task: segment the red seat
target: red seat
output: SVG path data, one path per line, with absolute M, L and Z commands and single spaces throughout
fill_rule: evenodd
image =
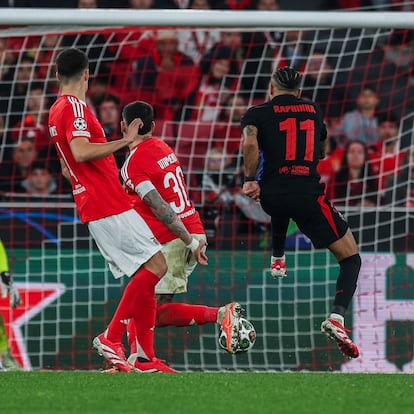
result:
M 189 121 L 185 121 L 173 125 L 176 129 L 176 140 L 173 148 L 184 169 L 189 174 L 204 169 L 206 156 L 209 149 L 213 146 L 214 138 L 214 128 L 213 123 Z
M 169 145 L 173 147 L 174 147 L 176 139 L 176 123 L 169 121 L 159 120 L 155 120 L 155 126 L 154 130 L 153 135 L 163 140 Z

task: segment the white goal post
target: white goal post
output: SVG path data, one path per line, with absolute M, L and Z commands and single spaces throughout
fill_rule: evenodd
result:
M 58 25 L 113 26 L 151 26 L 160 27 L 165 26 L 188 27 L 223 27 L 230 28 L 234 27 L 253 28 L 360 28 L 414 28 L 414 12 L 347 12 L 319 11 L 315 12 L 305 11 L 234 11 L 222 10 L 218 11 L 192 10 L 132 10 L 110 9 L 86 9 L 0 8 L 0 25 Z

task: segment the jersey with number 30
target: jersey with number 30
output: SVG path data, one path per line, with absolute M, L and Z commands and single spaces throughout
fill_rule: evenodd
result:
M 163 199 L 168 203 L 183 222 L 189 232 L 193 234 L 204 234 L 204 229 L 198 213 L 189 197 L 183 171 L 174 152 L 165 142 L 158 138 L 152 137 L 141 142 L 131 151 L 124 164 L 121 171 L 125 189 L 129 195 L 133 197 L 136 210 L 140 213 L 160 243 L 166 243 L 178 237 L 172 232 L 154 215 L 152 211 L 142 199 L 147 193 L 155 188 Z

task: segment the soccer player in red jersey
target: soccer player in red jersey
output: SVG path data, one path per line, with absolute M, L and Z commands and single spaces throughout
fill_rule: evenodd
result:
M 273 251 L 270 270 L 272 277 L 283 277 L 287 275 L 284 252 L 286 236 L 289 220 L 293 219 L 304 234 L 309 237 L 316 248 L 326 247 L 333 253 L 339 264 L 340 269 L 336 285 L 336 291 L 332 310 L 328 318 L 322 322 L 321 331 L 336 342 L 340 350 L 346 357 L 355 358 L 359 356 L 359 350 L 347 335 L 347 330 L 344 326 L 344 316 L 354 294 L 361 265 L 359 250 L 353 235 L 345 219 L 332 205 L 325 195 L 325 188 L 317 169 L 319 158 L 323 157 L 327 133 L 320 107 L 314 102 L 300 98 L 301 75 L 294 68 L 284 67 L 276 70 L 272 75 L 269 87 L 270 98 L 268 102 L 249 108 L 240 121 L 244 138 L 243 147 L 245 178 L 243 193 L 260 202 L 265 212 L 271 215 Z
M 140 370 L 171 372 L 176 372 L 154 356 L 154 331 L 156 306 L 154 288 L 167 270 L 165 259 L 161 251 L 161 246 L 143 219 L 136 211 L 121 184 L 113 153 L 132 142 L 142 121 L 136 118 L 132 121 L 128 133 L 121 139 L 108 142 L 101 126 L 96 118 L 85 103 L 89 77 L 89 60 L 84 52 L 74 47 L 61 51 L 56 60 L 57 77 L 60 84 L 60 95 L 51 108 L 49 114 L 49 131 L 60 159 L 63 175 L 71 181 L 74 199 L 81 221 L 86 224 L 101 253 L 107 261 L 115 278 L 125 275 L 130 278 L 113 317 L 105 332 L 94 338 L 93 345 L 102 356 L 121 371 L 129 372 L 133 370 L 126 360 L 122 343 L 122 337 L 126 330 L 126 320 L 133 319 L 135 323 L 136 334 L 147 357 L 147 364 Z M 199 260 L 201 247 L 194 252 Z
M 136 101 L 125 106 L 122 115 L 121 129 L 126 137 L 129 133 L 134 118 L 141 118 L 143 125 L 129 147 L 130 153 L 121 169 L 121 173 L 125 189 L 134 202 L 136 209 L 149 226 L 163 247 L 162 251 L 166 258 L 168 270 L 165 276 L 158 283 L 155 289 L 158 304 L 157 309 L 155 327 L 172 325 L 177 326 L 211 323 L 220 323 L 221 330 L 225 331 L 227 340 L 226 347 L 228 352 L 233 353 L 237 351 L 239 343 L 238 326 L 242 310 L 240 304 L 233 302 L 219 308 L 171 302 L 174 294 L 187 292 L 188 278 L 196 266 L 197 262 L 191 253 L 200 242 L 203 247 L 203 261 L 198 264 L 207 265 L 207 257 L 204 253 L 206 242 L 206 236 L 200 217 L 189 196 L 182 168 L 173 150 L 162 140 L 152 136 L 155 125 L 153 107 L 146 102 Z M 131 347 L 130 363 L 139 367 L 143 355 L 134 331 L 135 322 L 131 321 L 128 327 L 128 341 Z M 189 245 L 187 240 L 192 237 L 192 241 Z

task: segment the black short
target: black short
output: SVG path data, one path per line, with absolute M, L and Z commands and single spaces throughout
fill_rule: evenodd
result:
M 326 197 L 324 194 L 278 194 L 267 192 L 262 192 L 261 197 L 261 204 L 265 212 L 271 216 L 273 220 L 289 218 L 295 221 L 298 227 L 312 242 L 315 248 L 322 248 L 327 247 L 344 236 L 349 227 L 347 222 Z

